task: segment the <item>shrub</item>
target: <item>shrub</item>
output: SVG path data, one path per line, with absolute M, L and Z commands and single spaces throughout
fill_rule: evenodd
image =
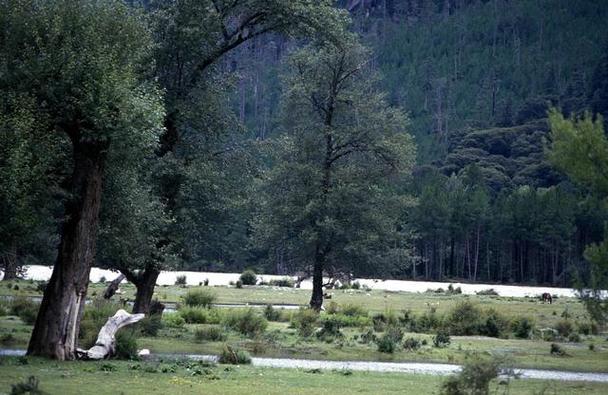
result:
M 440 394 L 445 395 L 463 395 L 467 394 L 478 395 L 486 395 L 490 393 L 489 385 L 492 380 L 498 377 L 500 370 L 500 363 L 496 360 L 486 360 L 476 357 L 466 361 L 461 371 L 456 375 L 449 376 L 443 383 L 440 390 Z
M 597 324 L 593 322 L 582 322 L 584 323 L 579 323 L 577 324 L 578 330 L 579 333 L 585 335 L 597 335 L 599 330 Z
M 184 286 L 186 286 L 187 282 L 187 279 L 185 275 L 177 275 L 175 281 L 175 285 Z
M 411 337 L 404 340 L 403 345 L 404 349 L 410 351 L 414 351 L 418 350 L 421 346 L 421 341 L 415 338 Z
M 105 276 L 101 276 L 99 280 L 100 285 L 101 284 L 104 284 L 106 282 L 106 278 Z
M 555 328 L 560 336 L 566 338 L 571 334 L 573 330 L 573 326 L 570 320 L 564 319 L 565 320 L 561 320 L 556 324 Z
M 140 331 L 141 335 L 145 336 L 156 337 L 158 334 L 159 330 L 163 328 L 163 323 L 160 315 L 153 315 L 145 318 L 138 322 L 138 327 Z
M 30 299 L 24 297 L 20 297 L 12 300 L 10 304 L 10 314 L 17 316 L 27 325 L 32 325 L 35 323 L 40 305 L 39 303 L 34 302 Z
M 378 347 L 378 351 L 380 352 L 387 353 L 394 353 L 395 349 L 396 349 L 397 345 L 393 338 L 386 333 L 385 333 L 378 339 L 376 341 Z
M 368 311 L 364 308 L 361 306 L 353 304 L 346 304 L 341 307 L 341 312 L 343 315 L 350 316 L 362 316 L 367 317 L 368 315 Z
M 242 281 L 241 280 L 237 280 L 236 284 L 235 282 L 235 286 L 237 289 L 241 289 L 243 285 Z
M 483 312 L 479 325 L 479 334 L 484 336 L 493 337 L 497 338 L 502 336 L 506 331 L 509 324 L 507 319 L 500 313 L 493 309 L 489 309 Z
M 281 317 L 281 312 L 273 307 L 272 305 L 268 304 L 264 309 L 263 313 L 265 318 L 269 321 L 279 321 Z
M 207 323 L 208 319 L 208 314 L 207 310 L 199 307 L 183 307 L 178 310 L 179 313 L 186 323 L 193 324 L 202 324 Z
M 483 290 L 476 292 L 477 295 L 484 296 L 499 296 L 498 292 L 496 291 L 492 288 L 484 290 Z
M 210 291 L 204 290 L 191 290 L 186 293 L 182 298 L 185 305 L 193 307 L 210 307 L 212 303 L 216 300 L 216 295 Z
M 572 332 L 568 337 L 568 341 L 570 342 L 577 343 L 581 342 L 581 338 L 579 334 L 575 332 Z
M 225 345 L 223 348 L 221 353 L 219 357 L 219 362 L 223 364 L 251 364 L 251 357 L 246 351 L 238 349 L 228 345 Z
M 434 347 L 441 348 L 448 346 L 451 342 L 451 340 L 450 336 L 448 332 L 444 330 L 441 330 L 437 332 L 437 333 L 433 338 L 433 343 Z
M 384 331 L 387 326 L 394 326 L 398 325 L 399 320 L 393 311 L 389 310 L 385 312 L 376 314 L 372 317 L 372 322 L 375 330 L 379 332 Z
M 240 275 L 239 279 L 242 283 L 244 285 L 255 285 L 257 282 L 257 276 L 254 271 L 250 270 L 246 270 Z
M 321 330 L 317 332 L 317 338 L 327 341 L 332 340 L 336 338 L 341 338 L 344 336 L 340 330 L 341 326 L 340 320 L 334 316 L 331 316 L 323 318 L 322 323 Z
M 360 341 L 358 342 L 365 344 L 367 344 L 371 342 L 376 342 L 377 338 L 373 330 L 373 329 L 370 328 L 359 336 Z
M 308 337 L 312 335 L 317 326 L 317 322 L 319 315 L 315 310 L 306 308 L 301 308 L 297 313 L 292 316 L 291 324 L 298 332 L 301 337 Z
M 334 301 L 330 301 L 327 306 L 325 311 L 326 313 L 331 315 L 340 313 L 342 311 L 341 310 L 338 304 Z
M 269 284 L 273 286 L 294 288 L 294 280 L 288 277 L 285 277 L 281 279 L 276 279 L 270 280 Z
M 360 283 L 357 281 L 356 281 L 351 284 L 351 288 L 355 290 L 359 290 L 361 287 Z
M 529 338 L 530 334 L 533 329 L 533 323 L 529 318 L 525 317 L 518 317 L 511 322 L 511 328 L 513 332 L 515 337 L 525 339 Z
M 471 301 L 464 301 L 457 303 L 448 315 L 444 323 L 449 329 L 450 334 L 457 335 L 470 335 L 477 334 L 480 326 L 479 321 L 481 316 L 481 312 Z
M 16 343 L 17 340 L 13 334 L 9 333 L 7 333 L 0 336 L 0 344 L 4 345 L 5 346 L 10 346 Z
M 227 314 L 224 319 L 224 325 L 249 337 L 254 337 L 264 332 L 267 326 L 267 322 L 265 318 L 255 312 L 252 308 L 242 310 L 234 310 Z
M 42 395 L 47 393 L 38 388 L 39 384 L 39 379 L 34 376 L 29 376 L 27 380 L 16 384 L 11 384 L 11 395 L 22 395 L 26 394 L 35 395 Z
M 185 322 L 184 318 L 182 317 L 180 313 L 169 313 L 163 315 L 162 320 L 167 327 L 176 328 L 181 328 L 184 326 Z
M 131 330 L 122 330 L 116 333 L 116 342 L 115 357 L 118 359 L 137 359 L 137 342 L 136 338 L 134 334 Z
M 196 330 L 194 334 L 195 340 L 199 342 L 206 341 L 224 341 L 227 337 L 222 327 L 216 325 L 212 326 L 207 326 Z
M 453 284 L 449 284 L 447 289 L 447 293 L 450 294 L 462 294 L 462 292 L 461 287 L 454 288 Z
M 555 343 L 552 343 L 550 346 L 550 354 L 556 356 L 565 356 L 566 354 L 565 350 L 562 349 L 561 346 Z
M 341 327 L 362 327 L 369 326 L 372 322 L 369 316 L 349 316 L 342 314 L 334 314 L 333 317 L 340 322 Z
M 431 307 L 418 319 L 410 323 L 411 330 L 418 332 L 428 332 L 436 329 L 441 326 L 441 320 L 436 313 L 436 309 Z
M 18 284 L 16 284 L 13 286 L 13 290 L 18 291 L 20 288 Z

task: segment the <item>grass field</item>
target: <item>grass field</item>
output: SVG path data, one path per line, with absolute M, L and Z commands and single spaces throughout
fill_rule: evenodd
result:
M 360 393 L 379 394 L 436 394 L 444 378 L 438 376 L 340 371 L 308 371 L 297 369 L 279 369 L 257 368 L 249 366 L 208 365 L 190 362 L 141 362 L 119 361 L 83 362 L 55 362 L 33 358 L 5 358 L 0 359 L 0 393 L 9 392 L 12 384 L 25 381 L 31 374 L 39 378 L 39 389 L 51 394 L 127 394 L 131 395 L 146 394 L 240 394 L 327 394 L 336 395 Z M 608 392 L 608 385 L 596 383 L 564 382 L 514 379 L 509 381 L 508 385 L 491 382 L 491 393 L 526 394 L 604 394 Z

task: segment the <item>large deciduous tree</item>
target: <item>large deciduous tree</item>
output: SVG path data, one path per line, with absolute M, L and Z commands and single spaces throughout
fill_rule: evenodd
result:
M 71 149 L 71 171 L 57 259 L 41 305 L 28 348 L 28 354 L 45 356 L 63 360 L 73 358 L 89 280 L 89 272 L 95 257 L 98 219 L 107 157 L 115 144 L 138 144 L 142 141 L 156 141 L 160 132 L 163 113 L 158 92 L 140 80 L 141 66 L 148 56 L 151 45 L 150 37 L 139 16 L 119 1 L 52 0 L 48 1 L 29 0 L 23 1 L 3 0 L 0 5 L 0 96 L 31 99 L 34 112 L 46 122 L 35 130 L 42 140 L 48 134 L 66 135 Z
M 283 135 L 276 143 L 276 164 L 268 173 L 264 188 L 264 207 L 257 225 L 260 239 L 271 249 L 281 247 L 289 259 L 296 260 L 303 266 L 312 266 L 313 288 L 310 306 L 318 311 L 323 305 L 323 275 L 339 269 L 364 273 L 369 266 L 408 261 L 408 249 L 403 214 L 411 199 L 399 189 L 410 173 L 415 155 L 413 142 L 405 130 L 407 122 L 402 112 L 389 106 L 376 88 L 377 78 L 370 64 L 370 54 L 354 38 L 346 36 L 339 45 L 309 46 L 290 57 L 290 70 L 285 80 Z
M 218 121 L 217 114 L 227 115 L 227 108 L 217 108 L 217 99 L 223 92 L 214 92 L 218 88 L 225 89 L 225 82 L 216 80 L 217 65 L 223 55 L 252 39 L 269 32 L 324 40 L 337 39 L 347 26 L 348 18 L 346 13 L 335 8 L 331 0 L 198 0 L 174 1 L 162 0 L 154 3 L 150 10 L 154 35 L 158 44 L 155 51 L 155 75 L 165 91 L 165 103 L 167 114 L 164 121 L 165 129 L 157 154 L 166 165 L 157 181 L 157 192 L 166 209 L 167 215 L 176 219 L 176 225 L 167 227 L 159 243 L 171 246 L 184 258 L 192 258 L 189 241 L 196 240 L 201 244 L 202 229 L 210 225 L 210 220 L 196 221 L 209 212 L 217 212 L 218 181 L 228 172 L 225 152 L 234 152 L 234 145 L 227 149 L 226 133 L 230 122 Z M 136 312 L 146 312 L 161 266 L 154 264 L 146 264 L 138 270 L 131 266 L 119 268 L 137 287 Z M 193 192 L 198 189 L 199 198 L 186 195 L 187 191 Z M 199 188 L 214 185 L 215 190 L 203 191 Z M 205 204 L 206 197 L 212 198 Z

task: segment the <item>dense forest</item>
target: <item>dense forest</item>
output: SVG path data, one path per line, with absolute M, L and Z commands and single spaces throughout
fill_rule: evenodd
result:
M 103 182 L 98 231 L 87 236 L 98 239 L 95 265 L 119 269 L 144 292 L 164 268 L 239 272 L 245 268 L 280 274 L 314 271 L 315 262 L 322 261 L 325 274 L 344 272 L 358 276 L 533 283 L 568 285 L 589 281 L 589 263 L 584 257 L 585 246 L 601 240 L 608 215 L 604 202 L 584 185 L 573 183 L 546 154 L 551 141 L 547 111 L 555 106 L 565 115 L 608 114 L 608 7 L 594 0 L 346 0 L 338 1 L 250 4 L 230 8 L 229 2 L 127 2 L 146 23 L 145 34 L 133 32 L 116 38 L 133 57 L 125 82 L 137 95 L 127 96 L 123 87 L 110 89 L 101 103 L 86 103 L 87 108 L 108 106 L 93 121 L 110 119 L 114 143 L 79 144 L 74 134 L 36 133 L 78 106 L 57 99 L 72 94 L 70 86 L 48 83 L 69 72 L 52 67 L 60 61 L 49 55 L 44 83 L 49 92 L 35 96 L 20 93 L 37 88 L 26 72 L 18 76 L 9 62 L 2 63 L 2 108 L 0 144 L 0 260 L 10 278 L 26 264 L 52 264 L 57 258 L 62 233 L 70 223 L 74 168 L 94 168 Z M 94 80 L 105 72 L 120 76 L 125 64 L 100 66 L 71 65 L 71 82 Z M 333 88 L 327 77 L 335 68 L 348 71 Z M 322 51 L 325 45 L 338 45 L 346 59 Z M 124 107 L 132 110 L 128 116 L 117 120 L 110 113 Z M 100 156 L 97 164 L 81 157 L 78 150 Z M 246 21 L 246 7 L 261 8 Z M 11 46 L 6 31 L 1 38 L 4 47 Z M 101 79 L 99 90 L 116 81 Z M 335 107 L 323 102 L 328 96 L 336 100 Z M 325 128 L 333 128 L 335 135 L 324 135 Z M 32 64 L 24 54 L 19 64 Z M 20 80 L 20 89 L 6 88 Z

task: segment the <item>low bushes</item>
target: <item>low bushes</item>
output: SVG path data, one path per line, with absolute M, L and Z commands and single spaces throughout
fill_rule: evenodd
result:
M 124 329 L 119 331 L 116 335 L 116 346 L 115 353 L 114 357 L 118 359 L 137 359 L 137 349 L 138 349 L 136 336 L 132 331 L 127 329 Z
M 295 284 L 293 279 L 289 278 L 290 277 L 286 277 L 281 279 L 276 279 L 270 280 L 269 285 L 273 286 L 282 287 L 286 287 L 293 288 Z
M 168 327 L 173 328 L 181 328 L 184 326 L 185 322 L 184 318 L 182 317 L 180 313 L 169 313 L 167 314 L 163 314 L 162 320 L 164 324 Z
M 440 390 L 440 395 L 463 395 L 467 394 L 482 395 L 486 395 L 490 393 L 489 383 L 497 377 L 501 371 L 499 360 L 487 360 L 475 357 L 466 361 L 461 371 L 456 375 L 449 376 L 443 383 Z
M 88 306 L 87 304 L 81 322 L 79 334 L 79 344 L 81 348 L 88 349 L 94 345 L 99 331 L 109 318 L 115 314 L 122 306 L 116 303 L 103 299 L 94 299 Z
M 415 338 L 411 337 L 404 340 L 403 345 L 404 349 L 408 351 L 415 351 L 421 348 L 422 344 L 422 342 Z
M 381 337 L 376 340 L 379 352 L 388 353 L 393 353 L 396 349 L 400 343 L 403 337 L 403 332 L 399 327 L 393 326 L 389 326 Z
M 193 324 L 203 324 L 208 323 L 208 318 L 209 314 L 207 309 L 205 309 L 198 307 L 190 307 L 186 306 L 179 309 L 178 311 L 179 313 L 186 323 Z
M 320 339 L 326 341 L 331 341 L 337 338 L 345 337 L 340 330 L 341 326 L 340 320 L 334 315 L 328 316 L 322 319 L 321 323 L 322 323 L 321 329 L 317 332 L 316 336 Z
M 241 281 L 242 285 L 256 285 L 257 281 L 257 276 L 254 271 L 250 270 L 245 270 L 240 276 L 239 280 Z
M 184 286 L 186 286 L 187 282 L 187 279 L 185 275 L 178 275 L 177 277 L 176 275 L 175 285 Z
M 225 345 L 219 357 L 219 362 L 223 364 L 251 364 L 251 358 L 249 354 L 245 351 L 228 345 Z
M 223 321 L 224 325 L 227 327 L 237 331 L 240 333 L 249 337 L 254 337 L 263 333 L 265 330 L 268 324 L 265 318 L 255 312 L 252 308 L 247 309 L 230 311 L 226 314 Z
M 40 304 L 32 301 L 31 299 L 23 297 L 13 299 L 10 303 L 10 314 L 17 316 L 27 325 L 32 325 L 35 323 Z
M 220 326 L 214 325 L 212 326 L 208 326 L 201 328 L 197 329 L 194 333 L 194 337 L 197 342 L 208 341 L 222 341 L 226 340 L 226 335 L 224 329 Z
M 182 296 L 183 301 L 185 305 L 193 307 L 210 307 L 216 299 L 216 295 L 210 291 L 204 290 L 192 290 L 188 291 L 186 295 Z
M 451 343 L 451 339 L 449 334 L 446 330 L 441 330 L 437 332 L 437 333 L 433 338 L 433 343 L 434 347 L 441 348 L 446 347 Z
M 308 337 L 312 335 L 317 327 L 317 323 L 319 316 L 317 312 L 312 309 L 302 308 L 296 313 L 292 315 L 291 326 L 296 329 L 301 337 Z
M 565 319 L 558 321 L 555 327 L 558 333 L 561 337 L 566 338 L 573 332 L 574 328 L 572 322 L 566 319 Z
M 525 339 L 529 338 L 530 334 L 533 329 L 533 323 L 529 318 L 525 317 L 518 317 L 513 319 L 511 323 L 511 328 L 515 337 Z

